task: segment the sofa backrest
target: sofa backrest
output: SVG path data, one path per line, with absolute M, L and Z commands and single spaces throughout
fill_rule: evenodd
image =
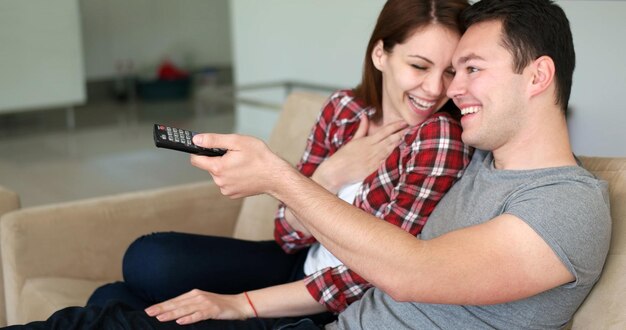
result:
M 294 92 L 287 97 L 280 115 L 268 141 L 270 149 L 289 162 L 295 165 L 303 154 L 307 139 L 315 122 L 328 95 L 305 92 Z M 256 240 L 273 239 L 273 226 L 274 216 L 278 206 L 278 201 L 267 195 L 245 197 L 235 228 L 234 237 L 242 239 Z
M 580 157 L 584 167 L 601 179 L 606 180 L 609 184 L 612 224 L 612 236 L 609 253 L 601 277 L 590 294 L 573 317 L 572 329 L 626 329 L 626 300 L 623 296 L 626 292 L 626 158 Z
M 18 195 L 14 192 L 4 188 L 0 185 L 0 215 L 19 208 L 20 204 Z

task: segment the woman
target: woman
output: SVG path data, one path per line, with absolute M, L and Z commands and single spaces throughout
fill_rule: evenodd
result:
M 470 150 L 461 143 L 461 125 L 448 111 L 456 110 L 444 95 L 453 76 L 450 61 L 461 34 L 457 18 L 459 13 L 468 6 L 467 1 L 389 0 L 382 9 L 368 45 L 361 84 L 356 89 L 336 91 L 326 103 L 311 134 L 303 157 L 298 166 L 301 172 L 350 203 L 417 236 L 441 197 L 461 175 L 470 160 Z M 282 205 L 277 212 L 275 236 L 276 242 L 251 242 L 232 239 L 173 233 L 154 234 L 140 238 L 127 251 L 124 262 L 125 282 L 106 285 L 95 292 L 88 304 L 103 305 L 111 299 L 121 300 L 159 320 L 188 324 L 207 319 L 247 319 L 250 324 L 274 325 L 281 317 L 298 317 L 320 313 L 317 322 L 324 323 L 360 297 L 370 285 L 357 274 L 351 271 L 315 241 L 289 210 Z M 224 323 L 206 322 L 220 328 Z

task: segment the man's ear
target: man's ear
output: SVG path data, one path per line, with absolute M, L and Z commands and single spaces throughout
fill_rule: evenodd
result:
M 383 71 L 384 64 L 386 59 L 386 53 L 384 49 L 383 42 L 382 40 L 379 40 L 376 44 L 372 51 L 371 57 L 374 65 L 379 71 Z
M 532 72 L 532 80 L 530 84 L 530 89 L 529 91 L 531 96 L 535 96 L 542 93 L 551 86 L 554 80 L 555 72 L 555 67 L 554 62 L 551 57 L 547 56 L 542 56 L 537 59 L 531 64 Z

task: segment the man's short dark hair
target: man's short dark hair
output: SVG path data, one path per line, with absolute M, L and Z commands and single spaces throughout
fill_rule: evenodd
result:
M 573 73 L 575 66 L 575 52 L 569 22 L 563 10 L 551 0 L 481 0 L 464 11 L 461 18 L 465 28 L 480 22 L 496 20 L 502 22 L 502 44 L 512 54 L 514 63 L 514 72 L 521 73 L 526 66 L 536 59 L 542 56 L 549 56 L 555 62 L 556 100 L 566 114 L 571 91 Z

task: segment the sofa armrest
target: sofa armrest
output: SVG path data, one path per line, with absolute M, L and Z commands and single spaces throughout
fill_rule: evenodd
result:
M 158 231 L 176 231 L 225 236 L 231 236 L 242 200 L 232 200 L 221 195 L 214 183 L 207 182 L 153 190 L 137 192 L 24 209 L 10 213 L 0 218 L 0 235 L 7 307 L 14 306 L 26 279 L 36 277 L 66 277 L 102 281 L 112 281 L 121 279 L 121 262 L 123 254 L 130 243 L 140 236 Z

